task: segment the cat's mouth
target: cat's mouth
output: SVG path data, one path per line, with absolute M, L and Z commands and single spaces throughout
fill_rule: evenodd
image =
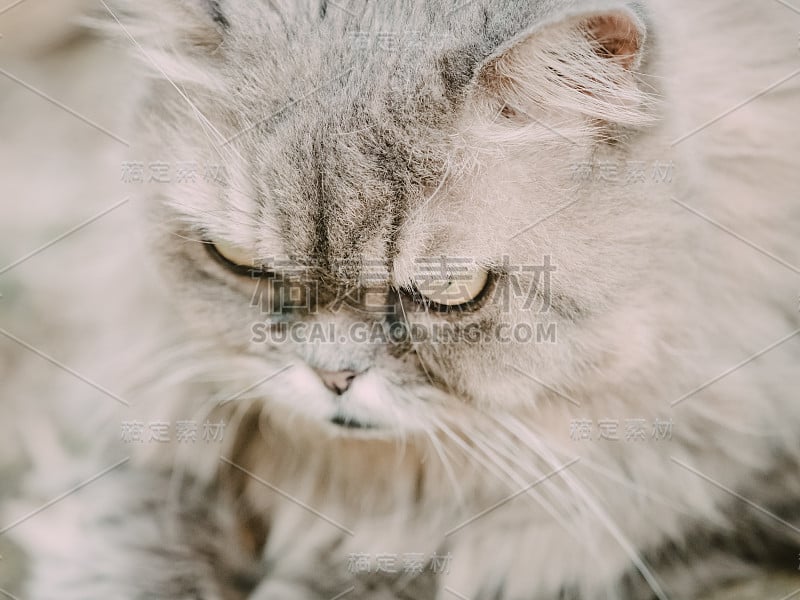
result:
M 418 390 L 409 385 L 398 386 L 377 367 L 362 370 L 358 372 L 348 371 L 321 370 L 311 366 L 306 361 L 297 361 L 281 375 L 282 380 L 268 397 L 271 402 L 291 409 L 292 414 L 301 414 L 315 421 L 329 432 L 338 432 L 338 435 L 375 436 L 383 437 L 399 430 L 408 431 L 421 428 L 422 424 L 415 411 L 411 408 L 418 395 Z
M 366 430 L 379 429 L 378 425 L 359 420 L 360 419 L 341 413 L 337 413 L 328 421 L 332 424 L 347 429 Z

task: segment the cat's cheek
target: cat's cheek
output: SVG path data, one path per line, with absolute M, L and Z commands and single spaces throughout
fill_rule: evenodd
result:
M 291 363 L 291 367 L 273 380 L 274 384 L 266 396 L 267 407 L 271 404 L 277 404 L 290 410 L 294 413 L 303 415 L 314 420 L 326 421 L 332 418 L 335 412 L 330 393 L 326 390 L 319 378 L 310 367 L 301 362 Z
M 338 404 L 340 410 L 362 422 L 367 423 L 381 430 L 401 430 L 407 432 L 420 430 L 425 427 L 419 410 L 420 390 L 410 386 L 400 386 L 388 381 L 378 368 L 362 375 L 356 380 L 347 394 L 342 396 Z

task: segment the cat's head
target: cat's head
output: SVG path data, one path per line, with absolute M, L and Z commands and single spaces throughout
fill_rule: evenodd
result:
M 245 357 L 260 368 L 251 388 L 274 404 L 323 422 L 386 431 L 435 426 L 449 415 L 481 407 L 504 412 L 546 401 L 562 405 L 568 400 L 552 388 L 568 389 L 617 361 L 630 334 L 646 344 L 644 326 L 633 310 L 622 324 L 609 317 L 630 307 L 630 297 L 649 265 L 640 225 L 650 218 L 640 205 L 642 192 L 579 176 L 584 165 L 625 161 L 652 119 L 653 108 L 638 72 L 649 56 L 644 17 L 635 2 L 482 1 L 458 3 L 429 0 L 330 3 L 325 1 L 170 0 L 116 14 L 155 77 L 146 97 L 144 160 L 165 162 L 174 168 L 172 182 L 147 186 L 161 234 L 155 246 L 176 286 L 184 315 L 232 361 Z

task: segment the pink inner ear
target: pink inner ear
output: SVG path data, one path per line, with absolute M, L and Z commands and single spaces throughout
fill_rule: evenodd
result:
M 606 14 L 589 18 L 585 23 L 585 27 L 589 36 L 598 43 L 600 53 L 619 62 L 626 70 L 634 67 L 642 42 L 642 34 L 629 15 L 621 14 Z

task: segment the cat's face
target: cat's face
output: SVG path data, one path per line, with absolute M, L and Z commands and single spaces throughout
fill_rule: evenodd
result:
M 153 195 L 164 234 L 158 247 L 180 291 L 182 311 L 229 357 L 257 362 L 262 383 L 250 381 L 269 402 L 320 421 L 376 431 L 433 427 L 444 415 L 478 406 L 505 411 L 533 402 L 552 386 L 591 368 L 615 353 L 615 333 L 603 332 L 605 316 L 633 284 L 646 259 L 629 256 L 638 213 L 628 191 L 584 184 L 575 171 L 600 155 L 615 160 L 625 154 L 624 138 L 644 123 L 643 96 L 629 70 L 638 62 L 644 36 L 641 21 L 623 5 L 587 13 L 550 3 L 463 7 L 458 14 L 429 2 L 370 4 L 342 11 L 328 5 L 242 6 L 221 2 L 205 13 L 190 6 L 193 21 L 177 25 L 176 49 L 168 56 L 176 78 L 182 73 L 188 98 L 177 97 L 171 84 L 157 83 L 151 104 L 155 107 L 154 147 L 178 160 L 220 165 L 216 178 L 159 188 Z M 606 354 L 598 354 L 594 337 L 603 335 Z

